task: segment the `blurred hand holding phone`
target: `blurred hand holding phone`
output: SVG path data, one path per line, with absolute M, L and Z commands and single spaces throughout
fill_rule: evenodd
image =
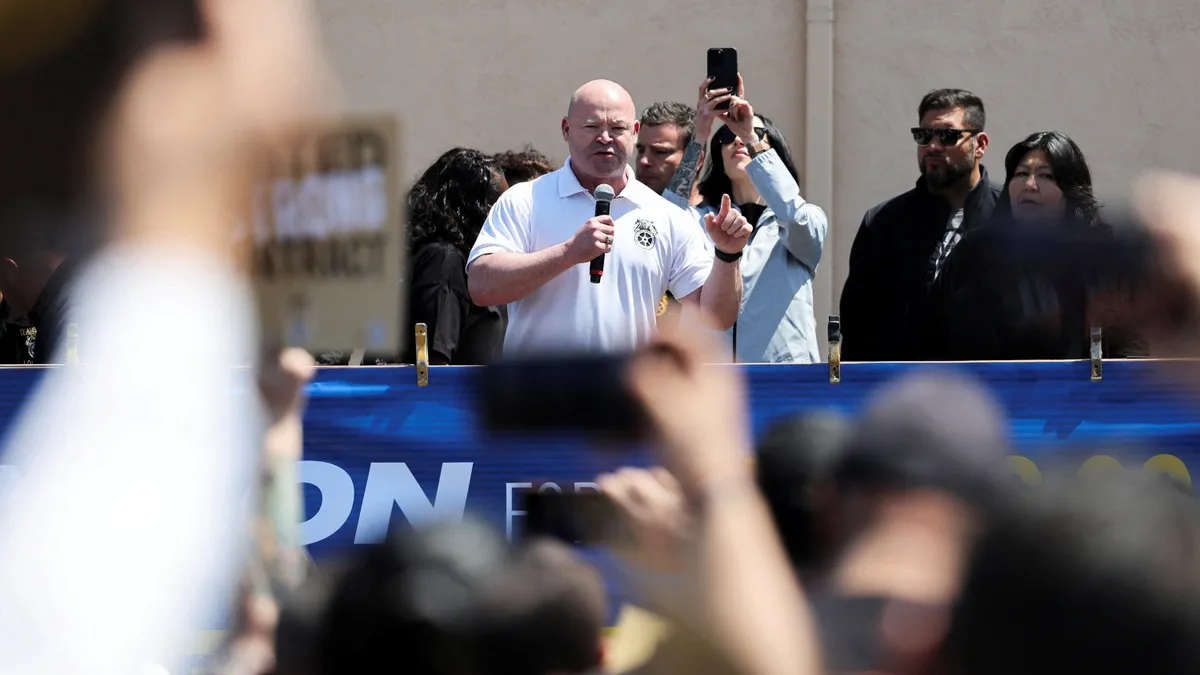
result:
M 540 490 L 536 485 L 524 492 L 522 500 L 525 513 L 522 532 L 524 537 L 548 537 L 573 545 L 626 547 L 631 541 L 631 535 L 626 522 L 621 518 L 615 504 L 604 494 L 595 492 L 570 492 L 562 493 L 552 490 Z

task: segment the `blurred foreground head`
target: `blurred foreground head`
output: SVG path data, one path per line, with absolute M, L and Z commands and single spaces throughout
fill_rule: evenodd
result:
M 1200 505 L 1192 496 L 1143 474 L 1119 472 L 1043 484 L 1026 507 L 999 519 L 982 536 L 973 553 L 958 606 L 954 612 L 947 653 L 951 673 L 967 675 L 1045 675 L 1066 673 L 1162 675 L 1200 671 Z
M 851 547 L 858 536 L 907 527 L 901 523 L 933 525 L 938 538 L 959 540 L 967 536 L 976 519 L 1005 504 L 1012 480 L 1006 462 L 1009 449 L 1005 414 L 982 384 L 954 371 L 926 371 L 905 375 L 879 388 L 868 400 L 844 457 L 834 472 L 842 516 L 840 529 Z
M 846 457 L 837 470 L 838 485 L 872 490 L 898 492 L 932 490 L 951 495 L 972 506 L 985 507 L 1002 497 L 1007 484 L 1005 462 L 1009 450 L 1006 418 L 998 403 L 983 385 L 959 373 L 947 370 L 920 372 L 903 376 L 879 389 L 869 398 Z
M 777 422 L 768 429 L 759 443 L 756 466 L 758 483 L 770 508 L 781 539 L 792 563 L 803 576 L 819 572 L 827 563 L 833 547 L 832 508 L 837 494 L 832 472 L 844 456 L 852 429 L 849 420 L 832 410 L 796 414 Z
M 201 28 L 195 0 L 0 0 L 0 102 L 0 192 L 0 228 L 24 219 L 26 212 L 66 211 L 78 207 L 92 189 L 100 131 L 126 75 L 147 51 L 164 43 L 199 39 Z
M 550 541 L 536 541 L 514 548 L 496 531 L 470 519 L 457 523 L 442 523 L 400 535 L 366 550 L 350 563 L 333 589 L 320 637 L 319 673 L 373 672 L 385 664 L 427 675 L 544 675 L 550 673 L 578 673 L 594 669 L 602 660 L 600 637 L 604 614 L 604 600 L 598 577 L 566 548 Z
M 839 554 L 828 575 L 828 583 L 811 594 L 829 672 L 921 672 L 936 659 L 947 628 L 949 608 L 957 596 L 970 547 L 981 524 L 1006 503 L 1011 473 L 1005 461 L 1008 451 L 1005 418 L 999 406 L 982 385 L 953 371 L 930 371 L 906 375 L 878 389 L 868 401 L 843 459 L 835 471 L 837 532 L 842 539 Z

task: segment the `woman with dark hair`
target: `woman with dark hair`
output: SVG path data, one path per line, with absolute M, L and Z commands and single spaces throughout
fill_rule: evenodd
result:
M 1035 133 L 1012 147 L 1005 157 L 1006 180 L 997 209 L 997 215 L 1024 222 L 1044 221 L 1079 229 L 1101 226 L 1099 201 L 1094 196 L 1090 171 L 1082 151 L 1072 139 L 1057 131 Z
M 664 196 L 702 221 L 706 214 L 719 212 L 724 199 L 743 214 L 754 228 L 740 262 L 744 291 L 738 320 L 729 332 L 735 362 L 810 363 L 819 360 L 812 287 L 828 227 L 826 215 L 820 208 L 803 200 L 787 141 L 769 118 L 756 113 L 744 98 L 740 75 L 737 94 L 724 90 L 708 91 L 708 79 L 700 87 L 695 133 Z M 704 201 L 698 208 L 688 204 L 701 155 L 707 156 L 709 165 L 698 189 Z M 707 154 L 702 148 L 711 134 Z M 716 121 L 724 123 L 712 134 Z M 728 102 L 726 110 L 717 107 Z
M 508 186 L 494 158 L 475 149 L 454 148 L 437 159 L 414 184 L 407 197 L 411 283 L 408 326 L 421 322 L 427 324 L 430 364 L 480 365 L 490 362 L 502 343 L 506 319 L 502 307 L 479 307 L 473 304 L 467 290 L 466 259 L 492 206 Z M 404 362 L 415 362 L 415 350 L 410 346 Z
M 1090 329 L 1094 325 L 1103 327 L 1103 351 L 1106 358 L 1143 354 L 1142 346 L 1121 326 L 1105 325 L 1105 311 L 1128 301 L 1129 289 L 1109 289 L 1102 298 L 1090 288 L 1089 280 L 1068 276 L 1076 267 L 1056 264 L 1037 251 L 1017 250 L 1009 243 L 1014 232 L 1022 228 L 1044 233 L 1044 228 L 1061 228 L 1054 240 L 1102 240 L 1112 236 L 1112 230 L 1101 219 L 1100 205 L 1093 192 L 1090 169 L 1079 146 L 1066 135 L 1053 131 L 1034 133 L 1012 147 L 1005 157 L 1006 180 L 991 223 L 965 235 L 931 288 L 926 360 L 1019 360 L 1080 359 L 1089 357 Z

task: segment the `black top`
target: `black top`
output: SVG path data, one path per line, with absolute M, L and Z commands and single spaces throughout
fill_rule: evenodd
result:
M 767 208 L 763 205 L 754 203 L 740 205 L 740 212 L 747 220 L 752 227 L 757 226 L 758 222 Z
M 28 315 L 30 324 L 36 329 L 36 347 L 34 351 L 34 363 L 41 364 L 53 363 L 59 346 L 66 335 L 69 303 L 68 287 L 78 265 L 74 260 L 67 260 L 62 262 L 51 276 Z
M 411 346 L 406 350 L 404 363 L 415 363 L 415 348 L 411 344 L 412 326 L 419 322 L 427 324 L 430 363 L 448 363 L 456 365 L 487 365 L 498 355 L 505 333 L 507 314 L 505 307 L 480 307 L 473 304 L 468 293 L 466 269 L 466 255 L 453 244 L 432 241 L 415 250 L 410 263 L 411 278 L 408 328 L 403 332 Z
M 11 307 L 6 300 L 0 300 L 0 365 L 29 365 L 34 363 L 36 336 L 36 329 L 32 326 L 27 317 L 13 318 Z
M 1093 285 L 1093 275 L 1077 259 L 1092 260 L 1102 266 L 1099 255 L 1089 255 L 1092 249 L 1116 238 L 1105 224 L 1090 225 L 1075 223 L 1021 225 L 1005 217 L 997 217 L 994 222 L 963 237 L 931 291 L 925 341 L 925 357 L 938 360 L 1030 360 L 1085 359 L 1089 357 L 1088 288 Z M 1111 324 L 1103 330 L 1103 356 L 1107 358 L 1144 355 L 1146 346 L 1124 326 Z M 1106 276 L 1136 276 L 1132 270 L 1105 270 Z
M 929 191 L 922 177 L 913 189 L 873 208 L 865 214 L 851 250 L 848 276 L 839 302 L 843 338 L 842 355 L 846 361 L 909 361 L 921 359 L 925 303 L 928 294 L 931 257 L 945 233 L 954 209 L 945 199 Z M 989 220 L 1002 188 L 990 183 L 986 169 L 981 167 L 981 180 L 969 194 L 964 205 L 964 218 L 959 230 L 964 234 Z

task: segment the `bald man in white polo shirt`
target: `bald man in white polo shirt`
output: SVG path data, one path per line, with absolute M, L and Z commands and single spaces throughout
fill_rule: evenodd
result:
M 504 348 L 506 353 L 540 350 L 626 351 L 646 342 L 655 332 L 657 305 L 667 289 L 685 305 L 685 311 L 701 308 L 714 329 L 727 330 L 736 320 L 743 294 L 739 260 L 752 226 L 725 202 L 719 214 L 705 218 L 708 237 L 687 214 L 638 181 L 627 163 L 640 130 L 631 96 L 616 83 L 598 79 L 579 88 L 573 96 L 561 130 L 571 154 L 562 169 L 508 189 L 492 209 L 468 258 L 468 288 L 474 303 L 481 306 L 509 304 L 509 319 Z M 611 216 L 595 216 L 594 189 L 608 183 L 617 195 L 611 206 Z M 589 282 L 589 261 L 605 252 L 604 274 L 599 285 Z

